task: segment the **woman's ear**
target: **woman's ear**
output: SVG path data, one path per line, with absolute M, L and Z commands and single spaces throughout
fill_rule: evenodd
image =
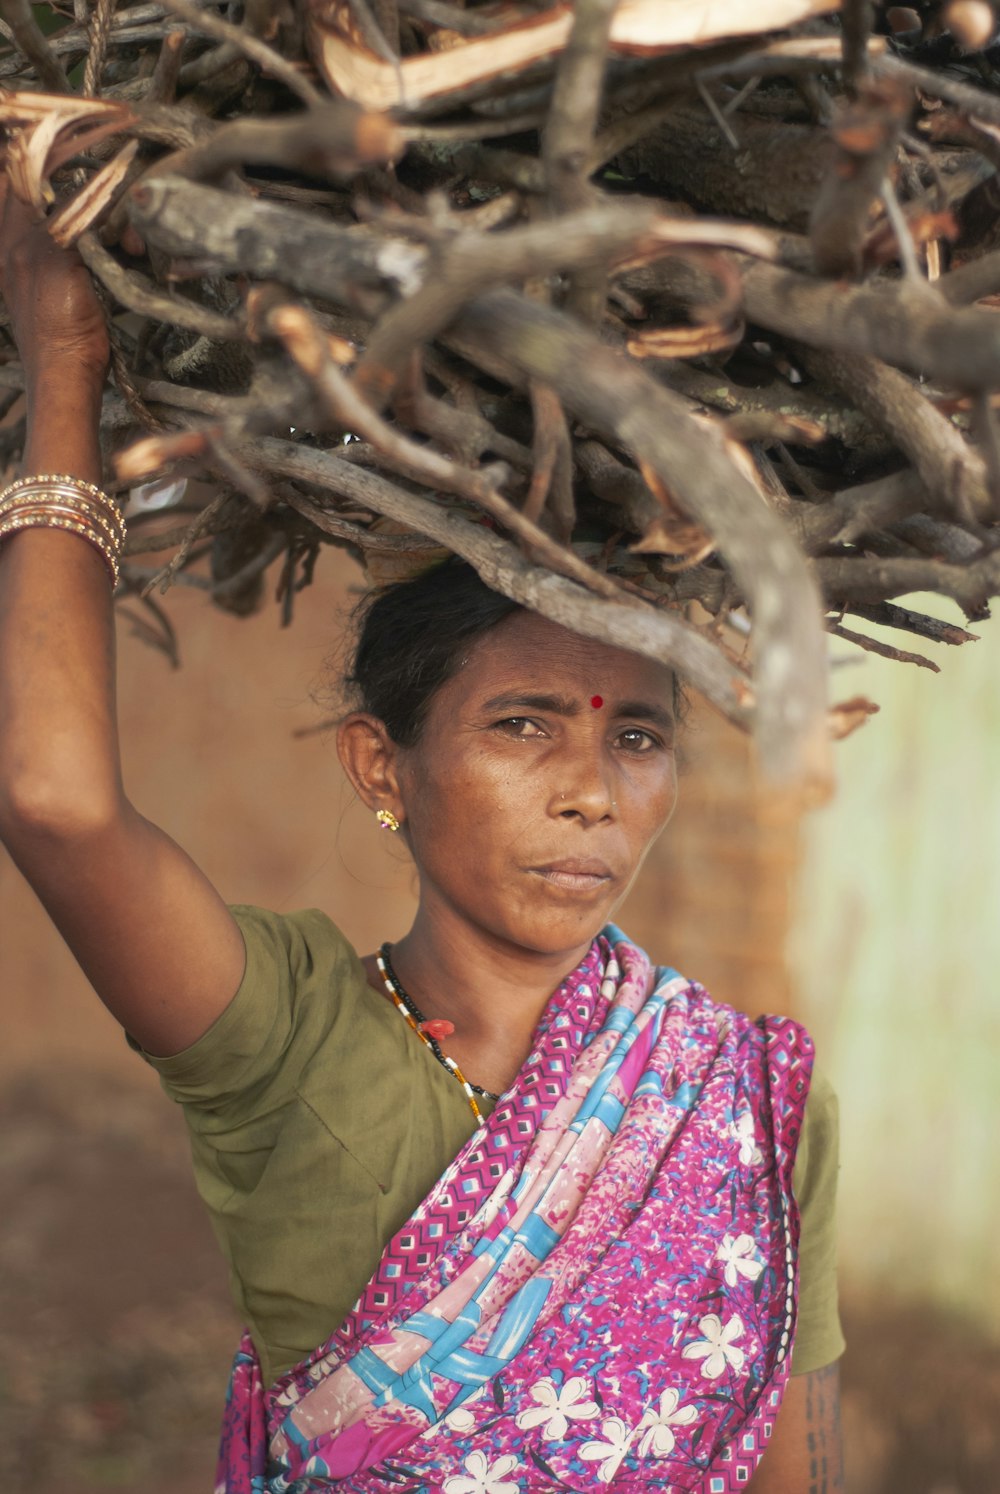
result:
M 391 738 L 383 722 L 369 713 L 351 712 L 341 721 L 337 734 L 337 748 L 340 761 L 360 800 L 371 810 L 388 810 L 402 823 L 403 808 L 398 779 L 398 746 Z

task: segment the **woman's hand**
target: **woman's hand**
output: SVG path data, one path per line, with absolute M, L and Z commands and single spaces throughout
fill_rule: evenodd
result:
M 102 392 L 109 356 L 109 344 L 104 315 L 88 272 L 76 252 L 57 246 L 34 210 L 16 199 L 7 176 L 0 174 L 0 288 L 24 368 L 28 408 L 28 428 L 23 459 L 25 472 L 64 472 L 90 481 L 101 482 L 101 466 L 98 434 Z
M 0 178 L 0 287 L 25 370 L 26 382 L 30 393 L 52 373 L 92 388 L 100 388 L 107 367 L 109 350 L 105 319 L 88 272 L 76 252 L 58 247 L 32 209 L 16 199 L 6 175 Z

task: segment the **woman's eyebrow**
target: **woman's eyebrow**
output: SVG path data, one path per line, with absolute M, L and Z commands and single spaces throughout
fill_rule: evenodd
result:
M 613 703 L 610 708 L 610 714 L 616 718 L 628 717 L 647 721 L 666 729 L 672 728 L 676 722 L 672 710 L 660 704 L 637 700 L 618 702 Z
M 567 716 L 576 715 L 580 709 L 580 704 L 570 697 L 548 694 L 512 692 L 493 697 L 484 702 L 483 709 L 488 712 L 527 709 Z

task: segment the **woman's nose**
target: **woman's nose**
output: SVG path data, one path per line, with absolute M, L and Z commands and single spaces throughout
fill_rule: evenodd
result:
M 613 818 L 617 812 L 617 804 L 614 798 L 612 776 L 602 754 L 589 752 L 573 754 L 572 759 L 561 763 L 557 790 L 553 802 L 553 811 L 556 815 L 568 817 L 577 816 L 587 823 L 596 823 L 607 817 Z

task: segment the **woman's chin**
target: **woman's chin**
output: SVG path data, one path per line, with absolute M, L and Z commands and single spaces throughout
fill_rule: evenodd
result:
M 603 903 L 597 909 L 592 905 L 549 909 L 538 907 L 532 910 L 530 916 L 513 922 L 508 920 L 505 933 L 510 942 L 520 948 L 543 957 L 575 957 L 591 943 L 608 921 L 609 911 Z

